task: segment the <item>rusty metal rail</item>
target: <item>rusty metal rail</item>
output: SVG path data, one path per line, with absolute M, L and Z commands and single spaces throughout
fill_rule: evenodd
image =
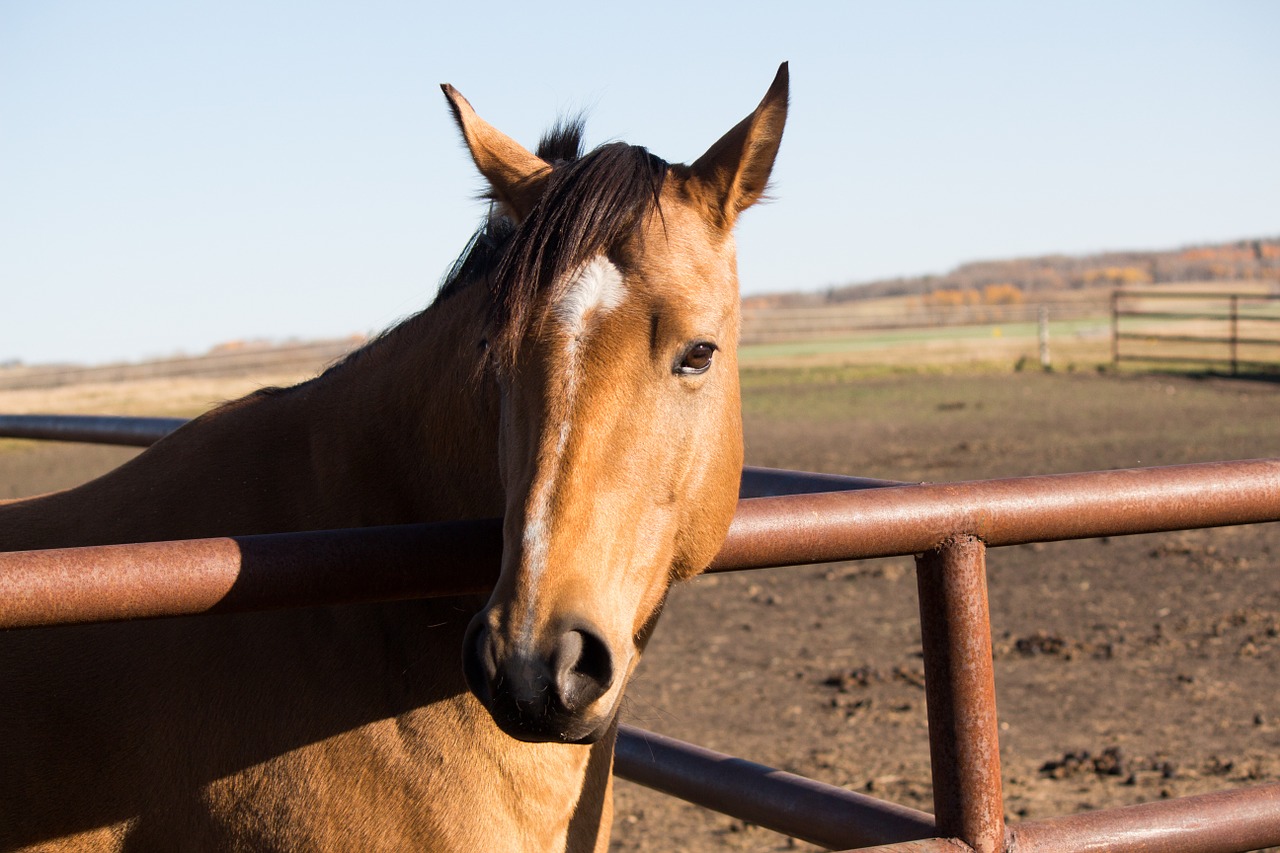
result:
M 730 535 L 714 567 L 739 569 L 922 553 L 961 533 L 975 536 L 989 547 L 1274 521 L 1280 519 L 1280 459 L 1262 459 L 886 488 L 873 491 L 800 495 L 740 502 Z
M 994 853 L 1004 847 L 1004 823 L 993 662 L 983 543 L 971 535 L 960 535 L 917 557 L 917 578 L 925 675 L 926 705 L 931 747 L 931 770 L 938 835 L 963 839 L 978 853 Z
M 985 569 L 986 547 L 1280 520 L 1280 459 L 1257 460 L 931 485 L 754 469 L 744 471 L 739 510 L 711 572 L 916 553 L 936 817 L 623 726 L 617 743 L 615 773 L 784 833 L 834 847 L 872 843 L 880 853 L 1107 851 L 1230 853 L 1280 843 L 1280 785 L 1270 785 L 1005 826 L 1003 813 Z M 495 581 L 502 543 L 499 522 L 492 520 L 0 554 L 0 628 L 482 592 Z M 121 435 L 138 444 L 153 442 L 176 425 L 169 418 L 139 420 Z
M 830 848 L 837 848 L 934 837 L 936 831 L 933 817 L 917 810 L 887 802 L 629 726 L 620 726 L 615 755 L 615 771 L 622 777 L 710 809 L 762 825 L 781 833 Z
M 1232 853 L 1280 844 L 1280 783 L 1249 788 L 1210 793 L 1037 821 L 1015 824 L 1010 828 L 1013 846 L 1017 853 L 1048 853 L 1065 850 L 1086 853 Z
M 486 520 L 5 553 L 0 554 L 0 628 L 269 609 L 279 607 L 456 595 L 486 591 L 496 579 L 501 549 L 499 521 Z M 1280 458 L 957 483 L 912 485 L 743 499 L 723 547 L 709 572 L 924 553 L 960 534 L 993 546 L 1280 520 Z

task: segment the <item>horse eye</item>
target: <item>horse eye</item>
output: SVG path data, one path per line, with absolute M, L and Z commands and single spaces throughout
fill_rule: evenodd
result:
M 698 375 L 706 372 L 711 366 L 713 355 L 716 350 L 715 345 L 707 342 L 700 342 L 693 345 L 685 354 L 676 372 L 685 375 Z

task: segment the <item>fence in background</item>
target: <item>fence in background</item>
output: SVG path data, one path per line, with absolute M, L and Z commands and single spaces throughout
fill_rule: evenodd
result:
M 742 344 L 747 345 L 839 337 L 866 332 L 945 327 L 979 326 L 997 324 L 1035 324 L 1046 307 L 1050 310 L 1055 321 L 1088 319 L 1095 318 L 1102 322 L 1108 312 L 1104 298 L 1100 301 L 1040 300 L 1018 304 L 988 305 L 979 304 L 946 306 L 904 305 L 889 307 L 855 301 L 837 304 L 806 306 L 743 307 Z
M 934 792 L 934 816 L 625 726 L 618 736 L 616 774 L 777 831 L 837 850 L 861 846 L 884 853 L 1114 851 L 1229 853 L 1280 844 L 1280 783 L 1010 825 L 1004 821 L 985 567 L 986 548 L 1036 542 L 1154 532 L 1280 520 L 1280 458 L 945 484 L 919 485 L 761 469 L 744 470 L 740 504 L 725 544 L 709 572 L 916 554 Z M 497 578 L 501 547 L 500 520 L 489 520 L 0 554 L 0 629 L 481 592 Z M 62 439 L 112 433 L 138 444 L 156 440 L 175 427 L 171 419 L 122 419 L 120 423 L 62 423 L 0 417 L 0 434 Z M 434 567 L 429 584 L 422 577 L 424 564 Z
M 1280 369 L 1280 293 L 1119 289 L 1111 294 L 1112 360 L 1227 365 L 1234 374 L 1243 368 Z M 1106 318 L 1108 307 L 1104 301 L 1053 299 L 1047 296 L 1032 302 L 1003 305 L 900 305 L 893 308 L 858 302 L 804 306 L 743 307 L 742 343 L 749 345 L 838 338 L 868 332 L 929 328 L 1037 323 L 1047 308 L 1055 322 Z M 291 344 L 275 347 L 248 345 L 199 356 L 93 366 L 65 365 L 0 365 L 0 390 L 55 387 L 73 384 L 193 376 L 233 376 L 256 372 L 287 372 L 312 373 L 341 358 L 363 342 L 363 338 Z
M 1136 290 L 1116 290 L 1112 296 L 1112 359 L 1114 364 L 1129 361 L 1227 366 L 1233 376 L 1242 369 L 1280 371 L 1280 292 L 1261 293 Z

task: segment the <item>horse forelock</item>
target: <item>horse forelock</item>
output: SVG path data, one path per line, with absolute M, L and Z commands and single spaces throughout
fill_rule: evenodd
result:
M 576 119 L 558 124 L 544 136 L 536 153 L 554 166 L 542 196 L 525 220 L 517 225 L 503 215 L 492 214 L 448 274 L 440 297 L 445 297 L 471 282 L 487 281 L 490 292 L 487 322 L 489 351 L 499 365 L 512 366 L 518 345 L 543 308 L 553 311 L 563 289 L 572 285 L 576 273 L 596 257 L 609 255 L 656 210 L 669 165 L 643 148 L 619 142 L 603 145 L 582 156 L 581 151 L 582 123 Z
M 535 152 L 537 156 L 554 166 L 578 160 L 583 156 L 583 136 L 585 129 L 585 122 L 581 115 L 560 119 L 543 135 Z

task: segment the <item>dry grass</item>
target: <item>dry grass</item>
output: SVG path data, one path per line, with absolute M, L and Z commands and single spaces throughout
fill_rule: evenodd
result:
M 291 385 L 308 378 L 312 374 L 295 370 L 290 372 L 259 372 L 233 377 L 169 377 L 112 382 L 103 382 L 34 389 L 0 390 L 0 414 L 76 414 L 193 417 L 225 401 L 239 398 L 260 388 L 275 385 Z M 0 438 L 0 452 L 31 447 L 34 442 Z
M 44 413 L 179 416 L 194 416 L 221 402 L 239 397 L 265 386 L 292 384 L 308 377 L 304 374 L 260 372 L 236 377 L 174 377 L 84 384 L 49 388 L 9 390 L 0 391 L 0 411 L 10 414 Z
M 861 369 L 869 373 L 930 373 L 962 371 L 999 372 L 1039 366 L 1038 332 L 1034 322 L 983 326 L 863 332 L 835 338 L 771 344 L 757 344 L 741 347 L 740 361 L 744 368 L 817 367 L 841 366 Z M 1050 343 L 1051 364 L 1056 370 L 1091 369 L 1110 362 L 1109 328 L 1105 321 L 1068 321 L 1051 324 Z

